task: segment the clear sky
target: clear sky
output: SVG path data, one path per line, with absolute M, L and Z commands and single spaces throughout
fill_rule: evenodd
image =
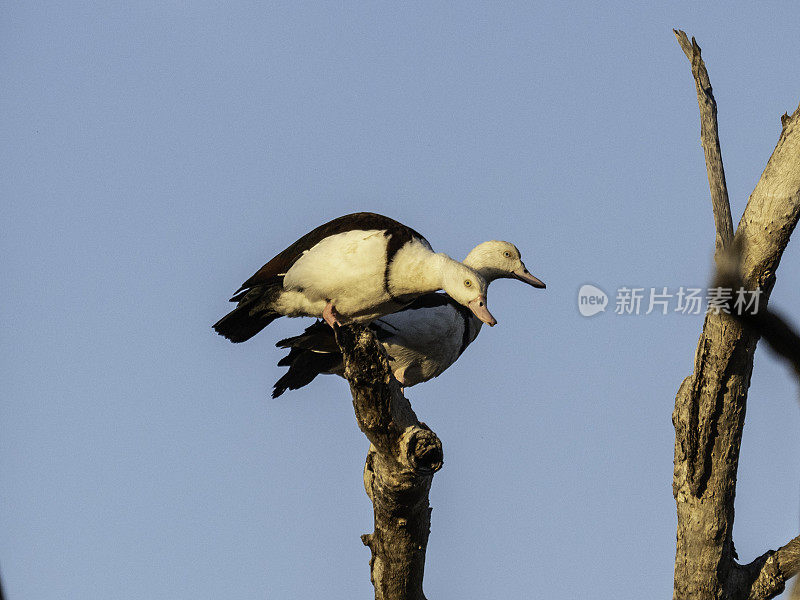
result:
M 618 287 L 705 287 L 711 270 L 714 235 L 692 75 L 671 31 L 677 26 L 698 37 L 713 83 L 735 223 L 781 132 L 779 117 L 799 102 L 798 3 L 182 3 L 160 2 L 4 3 L 0 11 L 0 154 L 2 321 L 0 341 L 0 568 L 9 600 L 92 599 L 343 599 L 371 597 L 368 554 L 358 535 L 372 531 L 372 508 L 361 486 L 367 442 L 356 426 L 346 381 L 329 376 L 273 401 L 268 394 L 282 371 L 275 343 L 311 321 L 281 319 L 248 343 L 233 346 L 211 330 L 234 290 L 270 257 L 317 224 L 349 212 L 367 210 L 392 216 L 422 232 L 437 249 L 459 258 L 484 239 L 506 239 L 518 245 L 530 270 L 548 284 L 546 292 L 504 280 L 493 285 L 488 303 L 500 325 L 484 331 L 457 364 L 439 378 L 407 391 L 418 414 L 444 441 L 445 467 L 434 479 L 425 589 L 430 598 L 669 598 L 676 533 L 672 481 L 674 395 L 690 368 L 703 317 L 683 314 L 617 315 L 613 310 Z M 772 355 L 759 348 L 750 393 L 736 508 L 735 545 L 744 562 L 798 534 L 800 484 L 798 387 Z M 799 322 L 800 244 L 794 239 L 779 269 L 773 304 Z M 587 319 L 577 312 L 577 289 L 590 282 L 611 296 L 607 311 Z

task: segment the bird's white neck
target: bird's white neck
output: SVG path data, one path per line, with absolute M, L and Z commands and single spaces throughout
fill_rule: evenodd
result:
M 443 253 L 435 253 L 420 243 L 412 242 L 401 248 L 395 256 L 390 266 L 389 277 L 389 286 L 391 293 L 395 296 L 433 292 L 442 287 L 443 270 L 448 262 L 453 260 Z

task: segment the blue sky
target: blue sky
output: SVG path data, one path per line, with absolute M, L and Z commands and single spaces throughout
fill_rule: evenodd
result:
M 796 31 L 800 8 L 796 3 L 402 3 L 4 3 L 0 15 L 0 187 L 3 228 L 0 441 L 0 567 L 8 599 L 107 598 L 371 598 L 367 551 L 358 536 L 372 530 L 372 510 L 361 483 L 367 442 L 356 426 L 346 382 L 329 376 L 275 401 L 268 394 L 281 372 L 274 341 L 300 331 L 307 321 L 281 319 L 247 344 L 231 345 L 209 328 L 228 308 L 229 295 L 271 256 L 314 226 L 347 212 L 370 210 L 394 217 L 423 233 L 437 249 L 460 259 L 482 240 L 505 239 L 517 244 L 529 269 L 549 285 L 545 292 L 504 280 L 493 285 L 488 303 L 497 320 L 444 376 L 407 391 L 418 414 L 444 441 L 445 467 L 434 479 L 425 589 L 430 598 L 481 597 L 670 597 L 676 514 L 671 491 L 674 394 L 691 367 L 701 315 L 617 315 L 611 310 L 618 287 L 705 287 L 711 270 L 714 236 L 692 75 L 671 31 L 682 27 L 701 44 L 719 106 L 720 134 L 734 218 L 738 218 L 780 134 L 780 115 L 798 106 Z M 734 542 L 745 562 L 797 535 L 799 517 L 798 386 L 772 355 L 758 349 L 741 456 Z M 795 239 L 782 260 L 772 304 L 799 321 L 800 252 Z M 589 282 L 612 295 L 610 310 L 587 319 L 577 311 L 577 289 Z

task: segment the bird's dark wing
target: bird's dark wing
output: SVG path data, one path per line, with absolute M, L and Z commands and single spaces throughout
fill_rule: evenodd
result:
M 453 304 L 458 305 L 458 303 L 445 293 L 437 292 L 421 295 L 404 307 L 400 312 L 425 308 L 431 308 Z
M 295 348 L 320 352 L 338 353 L 340 350 L 336 342 L 333 329 L 323 321 L 318 321 L 306 328 L 304 332 L 300 335 L 280 340 L 275 345 L 280 348 Z
M 300 238 L 269 261 L 241 286 L 239 291 L 267 283 L 274 282 L 276 278 L 283 276 L 300 257 L 305 252 L 327 237 L 338 234 L 356 230 L 385 230 L 390 239 L 387 251 L 389 260 L 400 247 L 414 237 L 427 242 L 423 236 L 414 230 L 388 217 L 374 213 L 362 212 L 347 215 L 337 218 L 318 227 Z

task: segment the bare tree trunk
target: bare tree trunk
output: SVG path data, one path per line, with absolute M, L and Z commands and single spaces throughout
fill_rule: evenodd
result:
M 775 552 L 769 551 L 747 565 L 738 565 L 732 539 L 737 468 L 757 335 L 728 314 L 708 312 L 695 355 L 694 373 L 684 380 L 677 394 L 673 419 L 676 432 L 673 490 L 677 506 L 678 523 L 674 587 L 674 599 L 720 600 L 769 599 L 783 591 L 786 580 L 800 570 L 800 536 Z M 740 278 L 747 290 L 762 289 L 761 307 L 765 307 L 775 280 L 775 271 L 800 215 L 800 106 L 791 117 L 783 115 L 783 129 L 775 149 L 749 201 L 734 237 L 740 256 Z M 684 32 L 675 31 L 678 40 L 692 64 L 701 115 L 701 137 L 705 153 L 717 233 L 717 262 L 731 239 L 726 224 L 731 220 L 717 131 L 716 108 L 706 69 L 695 41 L 690 44 Z
M 364 486 L 374 506 L 375 532 L 361 536 L 363 543 L 371 549 L 370 565 L 376 600 L 426 600 L 422 589 L 426 548 L 430 526 L 429 492 L 433 476 L 442 466 L 443 456 L 440 439 L 424 424 L 419 421 L 392 374 L 384 349 L 367 327 L 355 325 L 337 329 L 337 341 L 343 353 L 346 377 L 350 383 L 354 409 L 359 426 L 371 443 L 364 468 Z

